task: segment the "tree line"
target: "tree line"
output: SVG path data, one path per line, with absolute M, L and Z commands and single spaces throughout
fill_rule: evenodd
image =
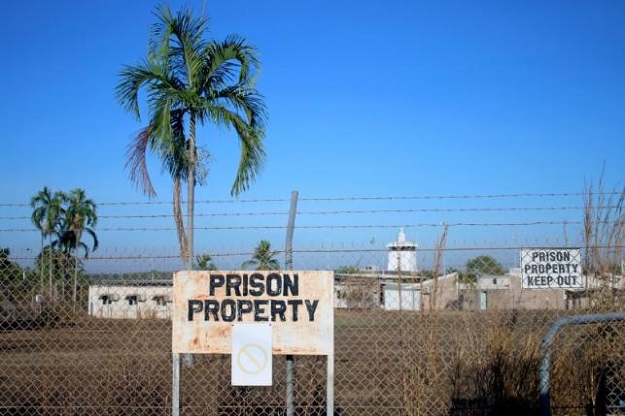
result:
M 68 192 L 59 191 L 53 192 L 49 187 L 45 187 L 31 198 L 30 204 L 33 210 L 31 217 L 32 224 L 41 232 L 41 251 L 37 257 L 35 267 L 40 273 L 42 286 L 47 286 L 47 291 L 50 298 L 76 301 L 78 281 L 82 274 L 82 263 L 81 258 L 87 258 L 90 253 L 98 249 L 98 239 L 94 229 L 97 224 L 97 206 L 95 202 L 87 197 L 86 193 L 83 189 L 77 188 Z M 91 245 L 87 244 L 84 240 L 85 235 L 90 237 Z
M 98 240 L 95 230 L 97 222 L 97 205 L 93 200 L 88 198 L 84 189 L 77 188 L 68 192 L 60 191 L 52 191 L 49 187 L 45 187 L 31 198 L 30 205 L 32 209 L 31 222 L 41 235 L 41 246 L 33 269 L 21 268 L 17 263 L 10 260 L 10 250 L 6 248 L 0 250 L 0 266 L 2 290 L 2 298 L 3 302 L 30 301 L 36 293 L 55 301 L 63 301 L 76 300 L 79 281 L 84 279 L 82 259 L 98 248 Z M 85 243 L 85 236 L 89 236 L 90 244 Z

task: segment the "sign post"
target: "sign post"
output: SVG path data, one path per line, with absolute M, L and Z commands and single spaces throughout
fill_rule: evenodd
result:
M 233 372 L 233 385 L 267 385 L 267 374 L 264 370 L 269 370 L 269 386 L 271 381 L 271 368 L 270 361 L 272 355 L 328 355 L 328 383 L 333 382 L 334 328 L 334 273 L 330 271 L 234 271 L 181 271 L 174 274 L 173 287 L 172 331 L 172 353 L 177 354 L 232 354 Z M 328 394 L 328 408 L 333 407 L 333 395 Z M 252 339 L 246 337 L 245 333 L 254 334 Z

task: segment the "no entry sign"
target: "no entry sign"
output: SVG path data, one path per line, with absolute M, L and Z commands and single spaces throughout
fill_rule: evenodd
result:
M 251 324 L 235 324 L 232 329 L 232 352 L 231 357 L 232 379 L 232 385 L 237 386 L 268 386 L 272 385 L 272 337 L 271 324 L 267 323 L 263 324 Z

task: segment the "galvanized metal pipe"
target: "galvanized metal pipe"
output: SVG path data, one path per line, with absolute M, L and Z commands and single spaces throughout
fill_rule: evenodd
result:
M 541 353 L 543 358 L 540 366 L 539 373 L 540 409 L 541 415 L 546 416 L 551 416 L 550 389 L 551 346 L 552 343 L 560 329 L 565 326 L 574 325 L 580 325 L 620 321 L 625 321 L 625 312 L 617 312 L 613 313 L 579 315 L 560 318 L 552 323 L 543 339 L 541 346 Z
M 293 190 L 291 197 L 291 200 L 289 214 L 285 245 L 285 270 L 292 270 L 293 264 L 292 242 L 297 208 L 298 192 Z M 294 416 L 294 359 L 293 355 L 286 355 L 286 416 Z
M 172 416 L 180 416 L 180 401 L 179 403 L 180 395 L 180 353 L 172 353 L 172 369 L 173 367 L 172 376 Z

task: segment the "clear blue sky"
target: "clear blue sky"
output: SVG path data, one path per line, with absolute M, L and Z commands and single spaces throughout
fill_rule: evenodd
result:
M 169 1 L 173 10 L 185 4 L 209 16 L 212 37 L 221 39 L 230 33 L 240 33 L 259 49 L 263 69 L 258 84 L 270 111 L 265 145 L 268 157 L 264 171 L 245 198 L 288 198 L 293 189 L 303 197 L 415 195 L 452 195 L 531 192 L 577 192 L 605 166 L 604 180 L 608 187 L 623 185 L 625 141 L 625 1 L 368 1 L 300 1 L 198 0 L 189 2 Z M 146 201 L 131 185 L 124 167 L 126 146 L 141 124 L 119 106 L 113 94 L 122 64 L 134 64 L 145 55 L 148 30 L 157 2 L 116 0 L 3 1 L 0 35 L 3 40 L 1 113 L 2 149 L 0 203 L 26 203 L 43 185 L 64 191 L 81 186 L 97 202 Z M 239 150 L 232 132 L 201 128 L 198 139 L 214 156 L 207 187 L 198 188 L 197 199 L 228 199 Z M 170 180 L 154 162 L 151 169 L 160 200 L 170 200 Z

